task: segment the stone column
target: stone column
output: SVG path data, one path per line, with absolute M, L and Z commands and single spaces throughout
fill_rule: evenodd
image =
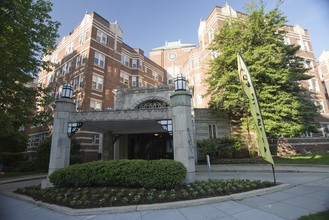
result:
M 174 157 L 175 161 L 181 161 L 187 169 L 187 177 L 185 181 L 188 182 L 194 181 L 195 177 L 194 140 L 192 125 L 191 106 L 191 100 L 192 96 L 189 92 L 185 91 L 176 91 L 171 97 L 172 111 L 173 133 Z
M 73 103 L 72 99 L 66 98 L 61 98 L 56 101 L 56 105 L 54 117 L 53 130 L 51 145 L 50 159 L 49 164 L 48 176 L 53 173 L 57 169 L 69 166 L 70 156 L 70 149 L 71 141 L 68 135 L 68 125 L 70 113 L 74 112 L 75 108 L 75 104 Z M 48 178 L 42 182 L 42 188 L 50 187 L 51 185 Z
M 103 133 L 103 142 L 102 151 L 102 155 L 101 159 L 104 160 L 109 160 L 113 159 L 113 145 L 112 132 L 110 131 Z

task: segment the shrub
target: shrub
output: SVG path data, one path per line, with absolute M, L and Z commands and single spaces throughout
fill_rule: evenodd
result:
M 205 139 L 197 142 L 197 144 L 199 151 L 200 156 L 203 160 L 208 154 L 211 158 L 221 157 L 222 158 L 228 158 L 232 157 L 233 152 L 234 152 L 241 149 L 241 144 L 237 138 L 225 137 L 221 137 L 223 138 L 211 139 Z
M 2 160 L 0 161 L 0 165 L 2 162 L 4 170 L 9 171 L 13 170 L 16 167 L 17 163 L 24 161 L 25 159 L 24 153 L 20 152 L 15 152 L 17 153 L 3 153 L 2 156 Z
M 125 187 L 138 187 L 162 189 L 173 188 L 181 183 L 185 178 L 187 170 L 182 163 L 172 160 L 154 160 L 149 161 L 143 160 L 113 160 L 109 161 L 97 161 L 81 164 L 76 164 L 65 168 L 59 169 L 52 173 L 49 177 L 50 181 L 57 187 L 100 187 L 104 186 L 108 187 L 112 186 Z

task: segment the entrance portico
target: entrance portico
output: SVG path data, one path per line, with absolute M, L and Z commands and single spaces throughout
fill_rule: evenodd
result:
M 54 125 L 60 120 L 60 125 L 55 128 L 53 133 L 49 169 L 48 176 L 57 169 L 68 166 L 68 164 L 61 161 L 69 161 L 69 153 L 63 149 L 70 149 L 70 138 L 74 132 L 78 130 L 78 126 L 91 131 L 96 131 L 103 134 L 102 160 L 117 159 L 117 152 L 118 148 L 115 144 L 117 137 L 124 136 L 131 134 L 150 134 L 166 136 L 165 146 L 169 149 L 173 147 L 172 152 L 175 160 L 182 162 L 187 169 L 188 173 L 188 180 L 194 174 L 195 170 L 194 148 L 191 109 L 191 95 L 188 91 L 180 89 L 175 91 L 160 91 L 160 95 L 153 92 L 152 95 L 143 93 L 142 91 L 132 94 L 136 97 L 127 97 L 127 93 L 124 98 L 117 96 L 117 102 L 121 109 L 115 108 L 115 110 L 100 111 L 78 112 L 73 111 L 74 108 L 65 108 L 64 106 L 74 105 L 71 97 L 65 96 L 56 101 L 56 105 Z M 127 100 L 134 109 L 128 108 L 121 108 L 126 105 Z M 49 187 L 49 182 L 44 180 L 43 187 Z M 144 96 L 143 99 L 137 97 L 140 95 Z M 173 146 L 168 134 L 173 140 Z M 128 145 L 129 140 L 123 140 Z M 63 131 L 67 131 L 67 135 L 64 135 Z M 61 130 L 60 134 L 55 130 Z M 150 98 L 148 102 L 147 94 Z M 66 112 L 61 112 L 63 108 Z M 65 116 L 62 118 L 55 116 Z M 135 141 L 137 144 L 142 142 Z M 57 108 L 57 106 L 62 106 L 61 108 Z M 151 108 L 154 106 L 159 108 Z

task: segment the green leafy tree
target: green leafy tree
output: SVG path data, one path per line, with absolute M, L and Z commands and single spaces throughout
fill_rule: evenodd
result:
M 246 127 L 249 123 L 253 123 L 251 115 L 247 114 L 249 106 L 245 102 L 243 93 L 237 70 L 237 53 L 241 52 L 251 74 L 258 97 L 263 115 L 265 125 L 268 135 L 272 137 L 287 136 L 295 136 L 307 131 L 316 131 L 317 125 L 314 121 L 314 117 L 318 114 L 318 110 L 315 104 L 310 99 L 311 95 L 304 87 L 300 86 L 303 81 L 312 78 L 306 74 L 307 69 L 304 68 L 302 58 L 298 57 L 297 52 L 300 46 L 288 45 L 284 44 L 284 36 L 285 32 L 283 27 L 287 21 L 285 16 L 279 10 L 279 3 L 276 8 L 266 13 L 264 4 L 262 3 L 258 6 L 252 2 L 247 5 L 248 15 L 236 18 L 231 18 L 225 21 L 223 27 L 219 29 L 211 46 L 210 50 L 218 52 L 219 56 L 210 62 L 210 69 L 207 81 L 209 85 L 209 91 L 211 98 L 210 107 L 217 109 L 223 109 L 229 112 L 232 121 L 242 122 L 242 125 Z
M 35 114 L 36 107 L 36 103 L 46 106 L 49 101 L 47 94 L 47 89 L 33 85 L 33 81 L 41 68 L 48 70 L 51 66 L 49 62 L 43 62 L 40 57 L 49 53 L 55 44 L 58 36 L 57 31 L 60 23 L 52 21 L 50 14 L 52 5 L 49 1 L 43 0 L 2 0 L 0 3 L 0 91 L 0 139 L 9 141 L 2 141 L 0 148 L 3 151 L 11 145 L 10 140 L 15 139 L 14 137 L 19 137 L 19 127 L 34 123 L 40 123 L 45 120 L 49 120 L 48 109 L 43 113 Z

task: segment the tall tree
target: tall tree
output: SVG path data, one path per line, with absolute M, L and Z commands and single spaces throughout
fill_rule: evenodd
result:
M 227 19 L 222 28 L 219 29 L 211 46 L 210 49 L 218 52 L 219 56 L 210 62 L 210 69 L 207 81 L 209 85 L 209 91 L 211 98 L 210 107 L 217 109 L 223 109 L 229 112 L 232 119 L 238 119 L 245 126 L 253 121 L 250 115 L 245 113 L 248 112 L 248 106 L 244 104 L 244 98 L 241 85 L 238 77 L 236 56 L 238 52 L 241 52 L 251 74 L 258 97 L 263 115 L 265 127 L 268 135 L 272 137 L 287 136 L 295 136 L 307 131 L 316 131 L 317 125 L 314 121 L 314 117 L 318 114 L 318 110 L 315 104 L 310 99 L 310 94 L 304 87 L 300 86 L 304 80 L 310 79 L 312 77 L 306 74 L 306 70 L 303 65 L 303 59 L 297 56 L 299 46 L 287 45 L 284 42 L 284 36 L 285 32 L 283 27 L 287 21 L 285 16 L 279 10 L 279 4 L 272 10 L 265 14 L 265 6 L 261 1 L 260 6 L 250 2 L 247 7 L 248 14 L 245 16 Z
M 42 55 L 47 55 L 55 45 L 58 36 L 57 31 L 59 26 L 58 22 L 52 21 L 50 14 L 53 4 L 46 0 L 1 0 L 0 3 L 0 90 L 0 133 L 1 145 L 7 144 L 8 148 L 12 143 L 7 143 L 3 140 L 13 140 L 15 136 L 19 136 L 19 127 L 32 123 L 35 118 L 39 122 L 40 117 L 46 117 L 39 113 L 37 117 L 32 117 L 35 113 L 37 97 L 45 97 L 46 92 L 43 88 L 35 86 L 31 86 L 38 73 L 41 68 L 50 68 L 50 63 L 44 62 L 40 59 Z M 38 101 L 43 103 L 46 101 Z

